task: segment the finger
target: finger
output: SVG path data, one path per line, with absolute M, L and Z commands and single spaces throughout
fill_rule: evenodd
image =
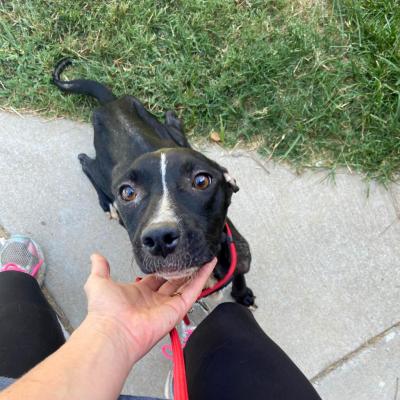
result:
M 145 285 L 151 289 L 152 291 L 156 291 L 167 281 L 163 278 L 155 275 L 149 275 L 140 280 L 140 282 L 137 282 L 141 285 Z
M 179 290 L 180 295 L 171 297 L 171 301 L 170 304 L 174 306 L 179 308 L 182 312 L 182 316 L 187 313 L 190 308 L 197 299 L 205 285 L 213 270 L 217 262 L 216 257 L 213 260 L 203 266 L 198 272 L 194 278 L 183 285 Z
M 91 275 L 97 276 L 99 277 L 108 279 L 110 276 L 110 269 L 109 264 L 106 258 L 101 255 L 97 253 L 95 253 L 91 255 L 91 260 L 92 264 L 91 269 Z

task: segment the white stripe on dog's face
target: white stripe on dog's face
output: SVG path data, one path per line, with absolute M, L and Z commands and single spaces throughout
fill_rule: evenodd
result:
M 162 187 L 162 196 L 155 215 L 151 220 L 149 224 L 161 223 L 168 222 L 178 222 L 178 219 L 174 211 L 172 202 L 169 193 L 166 181 L 167 160 L 165 153 L 161 153 L 160 163 L 160 167 Z

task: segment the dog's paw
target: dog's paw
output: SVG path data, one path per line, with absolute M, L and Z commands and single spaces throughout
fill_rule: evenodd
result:
M 91 161 L 91 159 L 88 155 L 84 153 L 80 153 L 78 156 L 78 159 L 83 166 L 89 162 Z
M 250 288 L 246 287 L 244 291 L 238 293 L 233 291 L 231 293 L 232 297 L 236 300 L 236 302 L 243 305 L 247 307 L 257 308 L 256 304 L 255 303 L 256 296 L 255 296 Z
M 110 203 L 109 206 L 109 212 L 106 213 L 111 221 L 113 219 L 119 221 L 120 221 L 120 218 L 117 207 L 116 206 L 114 202 L 114 204 Z

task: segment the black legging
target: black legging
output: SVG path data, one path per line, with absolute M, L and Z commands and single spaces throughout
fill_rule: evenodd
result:
M 190 338 L 185 348 L 185 356 L 190 400 L 204 399 L 211 400 L 261 399 L 280 400 L 320 400 L 319 396 L 301 372 L 288 357 L 261 329 L 250 312 L 244 307 L 234 303 L 225 303 L 218 306 L 198 327 Z M 18 378 L 60 347 L 65 342 L 63 334 L 55 313 L 43 295 L 35 279 L 24 273 L 10 271 L 0 273 L 0 376 Z
M 288 400 L 320 400 L 319 396 L 308 380 L 284 352 L 266 335 L 258 324 L 250 311 L 245 307 L 236 303 L 223 303 L 218 306 L 198 327 L 190 337 L 185 348 L 185 357 L 189 396 L 190 400 L 229 400 L 243 399 Z
M 55 313 L 45 298 L 36 280 L 28 274 L 14 271 L 0 272 L 0 376 L 18 378 L 60 347 L 66 341 Z

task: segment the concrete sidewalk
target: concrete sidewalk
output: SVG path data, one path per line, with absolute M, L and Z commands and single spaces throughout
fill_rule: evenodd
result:
M 228 168 L 242 189 L 234 195 L 229 215 L 250 243 L 254 260 L 248 276 L 249 285 L 257 295 L 258 310 L 254 314 L 263 328 L 288 354 L 314 383 L 324 400 L 395 400 L 400 397 L 399 379 L 400 371 L 400 187 L 393 184 L 389 190 L 372 183 L 367 193 L 367 186 L 357 175 L 337 174 L 335 183 L 326 179 L 325 172 L 307 172 L 299 177 L 285 166 L 263 162 L 256 154 L 244 152 L 227 153 L 214 145 L 203 150 L 206 154 Z M 30 234 L 43 245 L 49 267 L 46 286 L 75 328 L 84 317 L 86 304 L 82 288 L 89 271 L 89 254 L 98 250 L 109 258 L 114 278 L 131 281 L 136 274 L 127 234 L 116 222 L 108 220 L 98 205 L 96 194 L 81 171 L 77 156 L 81 151 L 93 155 L 91 126 L 65 120 L 47 121 L 34 117 L 0 113 L 0 224 L 8 231 Z M 170 365 L 162 356 L 158 345 L 134 370 L 125 387 L 127 393 L 161 396 L 164 381 Z

